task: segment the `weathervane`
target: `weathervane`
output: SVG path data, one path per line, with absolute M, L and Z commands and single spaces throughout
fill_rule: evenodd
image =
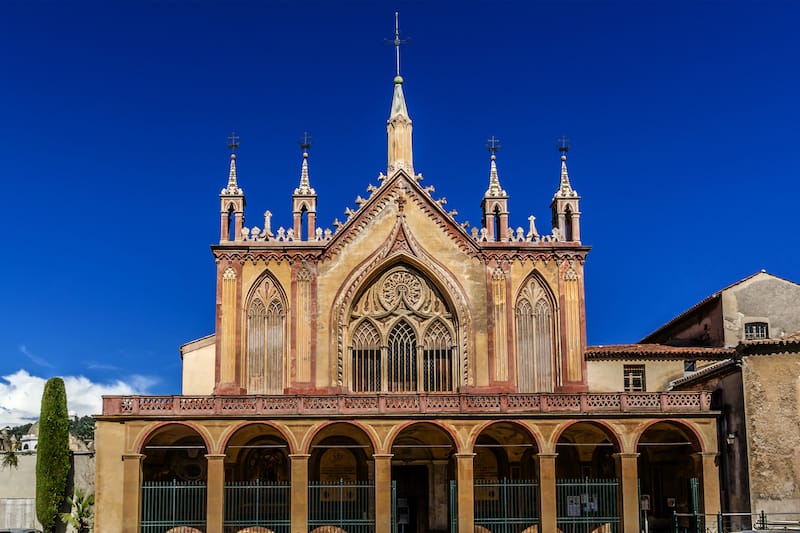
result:
M 235 153 L 236 150 L 239 146 L 239 136 L 236 135 L 235 131 L 232 131 L 231 135 L 228 138 L 228 148 L 232 151 L 230 152 Z
M 385 41 L 393 44 L 395 48 L 396 56 L 396 76 L 400 77 L 400 46 L 408 43 L 408 40 L 400 39 L 399 24 L 399 12 L 395 12 L 395 32 L 393 40 L 386 39 Z
M 303 152 L 307 152 L 310 148 L 313 143 L 313 139 L 309 135 L 307 131 L 305 131 L 302 138 L 299 142 L 300 147 Z
M 501 147 L 500 141 L 494 135 L 489 139 L 487 141 L 487 148 L 490 153 L 494 156 Z
M 557 147 L 560 153 L 561 152 L 565 156 L 569 149 L 570 148 L 569 139 L 562 135 L 562 136 L 558 141 Z

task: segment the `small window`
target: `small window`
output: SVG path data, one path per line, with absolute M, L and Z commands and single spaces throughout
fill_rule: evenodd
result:
M 684 363 L 684 372 L 695 372 L 696 370 L 696 361 L 694 360 L 685 360 Z
M 646 391 L 645 376 L 645 369 L 644 365 L 625 365 L 623 371 L 624 391 L 629 392 Z
M 764 322 L 751 322 L 745 324 L 745 339 L 751 340 L 754 339 L 764 339 L 768 338 L 768 324 Z

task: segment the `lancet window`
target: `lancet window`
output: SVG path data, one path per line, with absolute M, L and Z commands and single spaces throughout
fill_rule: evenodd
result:
M 270 278 L 266 278 L 258 287 L 251 298 L 247 312 L 247 327 L 245 361 L 242 366 L 244 374 L 242 381 L 249 394 L 282 394 L 284 389 L 285 307 L 282 295 Z
M 540 281 L 535 278 L 531 278 L 520 293 L 515 307 L 517 354 L 517 383 L 519 392 L 552 392 L 558 376 L 556 351 L 554 315 L 552 300 Z
M 364 289 L 356 299 L 350 318 L 350 387 L 355 392 L 443 392 L 455 390 L 458 358 L 455 344 L 457 325 L 448 305 L 437 288 L 422 274 L 411 266 L 401 265 L 389 270 Z

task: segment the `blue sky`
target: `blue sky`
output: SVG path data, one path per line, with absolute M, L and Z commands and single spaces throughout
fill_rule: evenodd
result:
M 511 225 L 524 227 L 533 213 L 540 231 L 549 229 L 549 203 L 558 183 L 557 138 L 565 134 L 573 141 L 568 164 L 573 185 L 582 196 L 582 240 L 593 247 L 586 265 L 588 343 L 632 343 L 710 293 L 760 269 L 798 281 L 797 219 L 800 69 L 800 6 L 795 2 L 572 1 L 428 2 L 337 2 L 196 1 L 34 2 L 5 3 L 0 21 L 0 148 L 6 209 L 4 261 L 0 262 L 5 304 L 0 329 L 0 422 L 34 401 L 30 383 L 54 375 L 85 377 L 83 395 L 120 391 L 178 393 L 180 385 L 179 345 L 214 331 L 214 262 L 208 246 L 218 240 L 218 194 L 228 178 L 226 138 L 234 128 L 241 137 L 238 178 L 247 195 L 247 225 L 261 225 L 261 213 L 272 210 L 274 227 L 290 225 L 291 194 L 298 181 L 301 156 L 296 142 L 306 129 L 314 139 L 310 160 L 311 183 L 319 195 L 319 223 L 327 228 L 386 166 L 385 132 L 394 75 L 393 49 L 383 41 L 392 36 L 394 10 L 401 11 L 401 34 L 412 42 L 401 51 L 406 98 L 414 125 L 414 165 L 459 214 L 457 220 L 478 224 L 480 199 L 488 181 L 487 138 L 495 134 L 503 143 L 497 159 L 502 186 L 510 193 Z

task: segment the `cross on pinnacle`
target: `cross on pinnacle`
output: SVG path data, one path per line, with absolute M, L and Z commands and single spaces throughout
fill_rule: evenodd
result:
M 566 155 L 570 147 L 569 140 L 566 136 L 562 136 L 558 141 L 557 147 L 559 151 L 563 154 L 561 155 Z
M 235 153 L 236 150 L 239 146 L 239 136 L 236 135 L 235 131 L 232 131 L 231 135 L 228 138 L 228 148 L 232 151 L 230 152 Z
M 307 131 L 305 131 L 303 135 L 303 137 L 299 142 L 300 148 L 305 152 L 307 152 L 310 148 L 313 143 L 312 139 L 309 135 Z
M 408 40 L 400 39 L 399 24 L 399 12 L 395 12 L 395 32 L 393 41 L 387 40 L 385 41 L 390 42 L 395 46 L 396 60 L 396 76 L 400 77 L 400 46 L 408 43 Z
M 487 140 L 487 149 L 493 156 L 501 147 L 499 139 L 495 138 L 495 136 L 493 136 Z

